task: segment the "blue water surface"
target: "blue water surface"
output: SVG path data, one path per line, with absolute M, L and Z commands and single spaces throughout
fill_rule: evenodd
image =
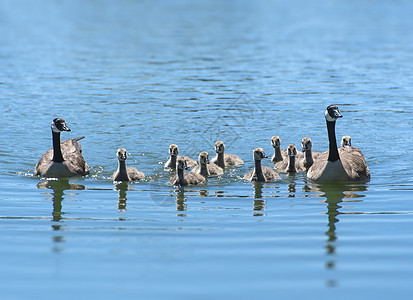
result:
M 413 3 L 409 1 L 300 1 L 183 1 L 0 0 L 0 97 L 2 105 L 0 123 L 0 299 L 390 299 L 411 299 L 413 290 L 413 179 L 411 151 L 413 142 Z M 367 184 L 317 185 L 307 180 L 305 174 L 281 174 L 281 181 L 261 184 L 246 183 L 241 177 L 253 167 L 252 150 L 260 146 L 271 156 L 270 136 L 280 135 L 283 149 L 293 142 L 301 150 L 301 138 L 311 136 L 314 151 L 324 151 L 329 148 L 323 110 L 330 104 L 337 104 L 344 117 L 337 121 L 336 136 L 351 135 L 353 145 L 363 151 L 372 175 Z M 170 143 L 177 143 L 181 154 L 196 158 L 201 150 L 213 157 L 215 140 L 224 140 L 227 152 L 239 155 L 246 162 L 243 166 L 227 169 L 224 175 L 209 179 L 207 184 L 193 187 L 177 188 L 169 184 L 170 173 L 163 170 Z M 50 122 L 55 117 L 63 117 L 72 131 L 61 135 L 63 139 L 85 136 L 82 143 L 84 157 L 91 168 L 91 174 L 84 178 L 51 180 L 34 177 L 34 167 L 41 155 L 51 147 Z M 116 150 L 120 147 L 128 149 L 128 166 L 135 166 L 147 176 L 143 182 L 115 184 L 109 177 L 117 167 Z

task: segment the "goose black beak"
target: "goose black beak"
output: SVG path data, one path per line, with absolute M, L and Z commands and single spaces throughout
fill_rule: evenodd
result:
M 343 117 L 339 111 L 338 108 L 334 110 L 334 114 L 335 118 L 342 118 Z
M 69 129 L 65 123 L 64 123 L 62 127 L 63 131 L 67 131 L 70 132 L 71 131 L 70 127 Z

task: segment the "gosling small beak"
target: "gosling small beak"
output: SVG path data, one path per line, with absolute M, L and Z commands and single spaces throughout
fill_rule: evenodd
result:
M 261 157 L 264 158 L 268 158 L 268 156 L 263 152 L 262 151 Z
M 207 159 L 205 160 L 208 165 L 210 162 L 209 158 L 205 158 Z

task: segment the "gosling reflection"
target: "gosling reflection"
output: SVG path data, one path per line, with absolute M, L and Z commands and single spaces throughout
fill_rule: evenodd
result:
M 319 192 L 321 197 L 325 197 L 325 203 L 327 204 L 328 228 L 325 233 L 327 237 L 325 246 L 327 259 L 326 264 L 326 268 L 329 270 L 334 270 L 336 266 L 335 253 L 336 255 L 337 228 L 336 226 L 339 221 L 338 215 L 343 214 L 340 210 L 342 208 L 341 203 L 346 202 L 353 202 L 355 198 L 360 198 L 364 196 L 356 192 L 359 191 L 365 191 L 368 187 L 364 184 L 339 184 L 327 184 L 311 185 L 313 186 L 306 185 L 305 188 L 314 192 Z M 338 285 L 338 279 L 331 278 L 326 281 L 327 286 L 333 287 Z M 350 198 L 353 200 L 345 200 Z M 360 199 L 355 201 L 361 201 Z
M 69 183 L 68 179 L 62 178 L 58 180 L 51 180 L 39 182 L 36 186 L 40 189 L 50 189 L 54 192 L 50 193 L 45 193 L 52 196 L 53 204 L 52 220 L 55 222 L 59 222 L 62 218 L 63 213 L 62 210 L 62 201 L 64 198 L 65 193 L 63 192 L 66 190 L 84 190 L 85 186 L 78 184 L 73 183 Z
M 265 200 L 263 199 L 262 192 L 262 188 L 263 186 L 261 182 L 255 182 L 254 185 L 254 189 L 253 216 L 265 216 Z
M 121 212 L 126 212 L 127 210 L 126 208 L 127 204 L 127 192 L 126 192 L 128 189 L 128 182 L 125 181 L 115 185 L 115 190 L 119 191 L 118 192 L 118 211 Z
M 185 212 L 187 209 L 187 202 L 186 204 L 187 199 L 184 194 L 184 188 L 182 187 L 177 187 L 179 188 L 175 189 L 176 195 L 176 211 L 181 212 Z M 186 213 L 178 213 L 177 216 L 186 216 Z

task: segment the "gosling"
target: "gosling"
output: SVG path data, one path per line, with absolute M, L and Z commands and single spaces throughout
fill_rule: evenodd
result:
M 126 167 L 126 163 L 127 155 L 126 149 L 120 147 L 117 151 L 118 167 L 118 169 L 112 174 L 111 178 L 115 181 L 117 182 L 122 181 L 137 181 L 142 180 L 146 177 L 144 173 L 137 170 L 136 168 L 132 167 Z
M 312 142 L 310 138 L 308 137 L 304 137 L 302 140 L 302 152 L 304 153 L 304 157 L 301 162 L 302 162 L 303 166 L 307 169 L 311 167 L 314 161 L 320 154 L 320 152 L 313 152 L 312 149 Z
M 215 142 L 215 149 L 216 153 L 217 153 L 215 157 L 211 159 L 211 162 L 217 165 L 222 168 L 233 166 L 236 166 L 244 164 L 244 161 L 239 157 L 233 154 L 225 154 L 225 146 L 223 142 L 222 141 L 219 141 Z
M 195 173 L 184 172 L 184 170 L 188 168 L 186 162 L 185 158 L 178 157 L 177 162 L 176 170 L 176 174 L 170 179 L 170 183 L 175 186 L 182 186 L 195 185 L 207 183 L 205 177 L 199 174 Z
M 211 164 L 209 160 L 209 153 L 204 151 L 199 154 L 198 161 L 199 159 L 199 164 L 192 169 L 190 173 L 196 173 L 206 177 L 213 175 L 221 175 L 224 173 L 222 168 L 215 164 Z
M 274 168 L 278 171 L 281 172 L 296 173 L 304 171 L 305 169 L 301 161 L 297 159 L 296 160 L 297 154 L 297 150 L 295 145 L 294 144 L 290 144 L 287 149 L 288 160 L 286 161 L 284 160 L 275 164 Z
M 278 179 L 280 179 L 279 175 L 273 170 L 270 168 L 266 166 L 262 166 L 260 161 L 264 158 L 268 158 L 268 156 L 267 156 L 262 148 L 256 148 L 253 150 L 254 168 L 254 169 L 248 172 L 244 177 L 244 179 L 246 179 L 252 182 L 265 182 L 272 181 Z
M 169 147 L 169 151 L 170 157 L 168 161 L 165 164 L 164 168 L 167 169 L 172 170 L 176 170 L 177 162 L 177 158 L 182 158 L 186 161 L 187 168 L 188 167 L 193 167 L 197 165 L 197 162 L 191 158 L 190 158 L 186 156 L 180 156 L 178 157 L 179 149 L 178 151 L 178 146 L 175 144 L 171 144 Z

